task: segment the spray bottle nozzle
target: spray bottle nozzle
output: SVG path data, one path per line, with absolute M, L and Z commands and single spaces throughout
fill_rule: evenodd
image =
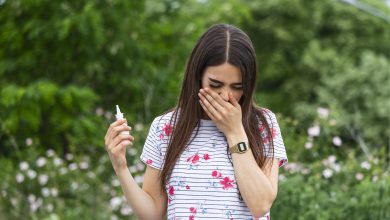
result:
M 116 118 L 117 120 L 122 119 L 123 119 L 123 112 L 122 114 L 118 105 L 116 105 Z

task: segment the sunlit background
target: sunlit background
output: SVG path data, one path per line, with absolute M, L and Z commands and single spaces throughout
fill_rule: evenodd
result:
M 45 0 L 0 0 L 0 219 L 135 219 L 126 203 L 104 147 L 103 139 L 108 126 L 114 119 L 115 104 L 119 105 L 133 128 L 136 144 L 127 152 L 128 166 L 136 181 L 142 185 L 145 166 L 139 159 L 149 126 L 154 117 L 174 106 L 178 96 L 186 60 L 200 35 L 211 25 L 217 23 L 228 23 L 238 26 L 250 36 L 256 48 L 259 72 L 256 94 L 257 103 L 277 113 L 290 162 L 280 170 L 278 196 L 271 210 L 271 219 L 390 219 L 390 0 L 263 0 L 259 1 L 241 0 L 212 1 L 208 0 L 136 0 L 59 1 Z

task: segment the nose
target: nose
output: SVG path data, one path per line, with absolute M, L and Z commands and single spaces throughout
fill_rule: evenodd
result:
M 229 99 L 229 95 L 228 97 L 229 91 L 230 90 L 224 89 L 220 91 L 219 94 L 223 99 L 223 100 L 227 102 Z

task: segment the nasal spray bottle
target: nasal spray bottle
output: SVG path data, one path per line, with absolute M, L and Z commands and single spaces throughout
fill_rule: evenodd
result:
M 122 112 L 121 112 L 119 107 L 120 106 L 116 105 L 116 116 L 115 114 L 116 120 L 119 120 L 124 118 L 124 116 Z M 130 132 L 128 131 L 122 131 L 121 134 L 130 134 Z

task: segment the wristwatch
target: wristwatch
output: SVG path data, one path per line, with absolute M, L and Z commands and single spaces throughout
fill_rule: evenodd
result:
M 248 149 L 248 148 L 245 142 L 240 142 L 238 143 L 233 146 L 229 148 L 230 153 L 241 153 L 239 154 L 245 153 Z

